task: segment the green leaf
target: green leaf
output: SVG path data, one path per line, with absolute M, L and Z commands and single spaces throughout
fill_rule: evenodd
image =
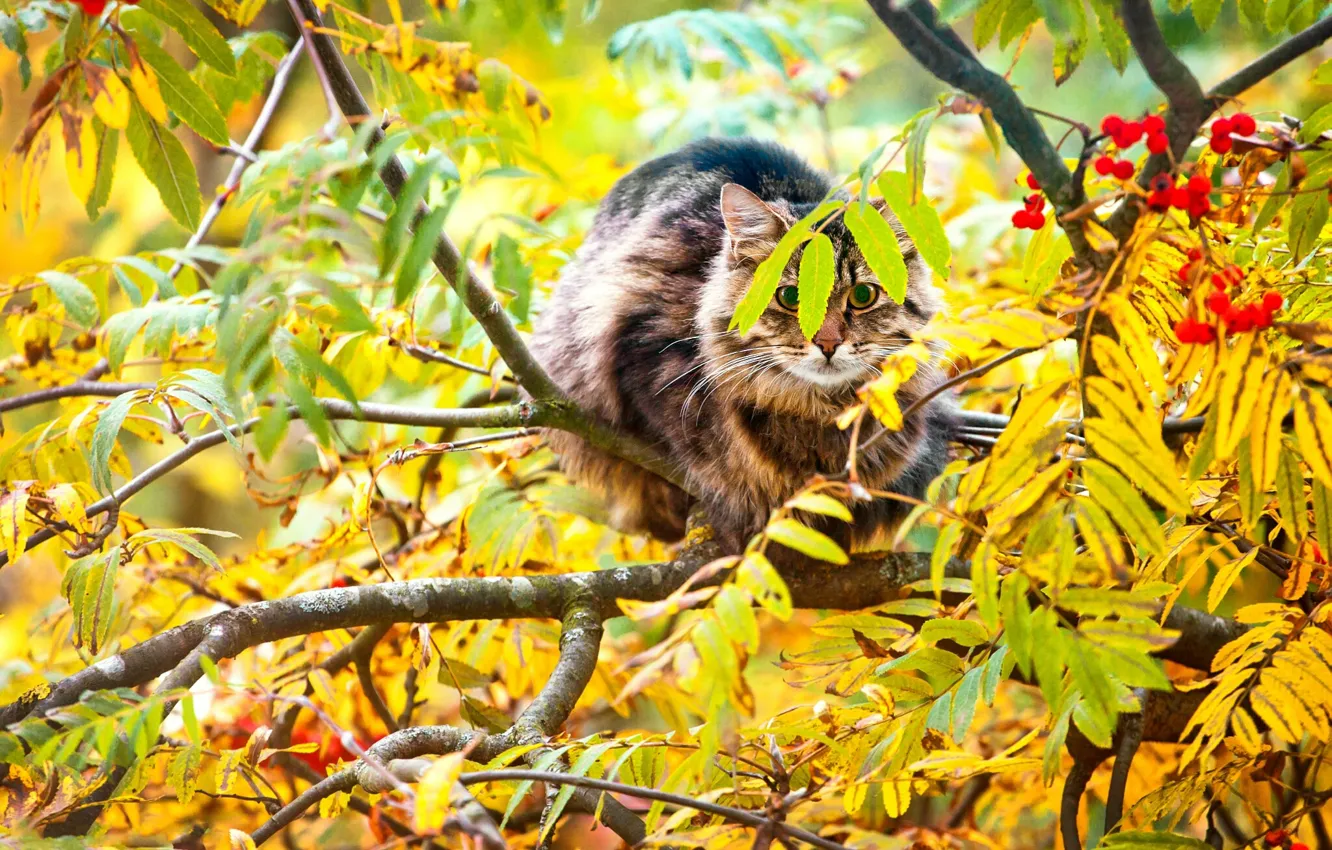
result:
M 75 613 L 77 625 L 76 634 L 76 644 L 87 648 L 88 652 L 95 656 L 100 652 L 109 636 L 113 612 L 115 582 L 122 556 L 122 546 L 115 546 L 107 553 L 94 559 L 88 570 L 84 584 L 82 601 Z
M 992 706 L 1000 683 L 1007 678 L 1013 665 L 1013 661 L 1010 657 L 1009 645 L 1001 645 L 991 655 L 985 666 L 982 684 L 982 698 L 986 705 Z
M 1026 598 L 1030 585 L 1026 576 L 1019 572 L 1014 572 L 1004 579 L 1001 594 L 1001 607 L 1008 646 L 1024 675 L 1029 678 L 1032 671 L 1032 614 Z
M 113 373 L 119 373 L 129 346 L 152 315 L 146 308 L 136 308 L 111 316 L 104 325 L 107 336 L 108 352 L 107 359 Z
M 751 655 L 759 650 L 759 634 L 758 625 L 750 597 L 734 584 L 728 584 L 723 586 L 714 599 L 713 606 L 719 621 L 729 638 L 734 642 L 745 647 Z
M 1127 67 L 1130 56 L 1130 43 L 1118 15 L 1119 4 L 1113 0 L 1092 0 L 1092 6 L 1097 18 L 1102 47 L 1113 67 L 1122 75 Z
M 235 538 L 236 534 L 208 529 L 148 529 L 131 535 L 126 544 L 139 542 L 139 546 L 150 543 L 169 543 L 183 550 L 217 572 L 223 572 L 223 566 L 212 550 L 185 532 L 208 533 L 218 536 Z
M 1199 28 L 1205 32 L 1211 29 L 1217 18 L 1223 4 L 1223 0 L 1192 0 L 1192 14 Z
M 747 334 L 769 305 L 781 279 L 782 274 L 794 251 L 807 238 L 813 225 L 842 205 L 840 201 L 825 201 L 791 227 L 778 243 L 769 257 L 759 264 L 755 272 L 753 281 L 737 306 L 728 329 L 739 329 L 742 334 Z
M 849 562 L 848 556 L 837 543 L 827 536 L 792 519 L 780 519 L 768 524 L 764 531 L 771 540 L 816 559 L 836 564 L 845 564 Z
M 113 489 L 109 464 L 110 458 L 122 425 L 131 408 L 140 400 L 141 391 L 130 391 L 117 396 L 100 412 L 90 445 L 90 459 L 93 485 L 102 493 L 110 493 Z
M 939 277 L 948 278 L 951 249 L 937 212 L 923 195 L 918 204 L 910 204 L 910 187 L 907 176 L 900 172 L 887 172 L 880 177 L 878 185 L 889 207 L 898 218 L 920 254 Z
M 1114 688 L 1102 665 L 1099 654 L 1094 651 L 1094 644 L 1068 634 L 1065 643 L 1068 654 L 1068 666 L 1075 684 L 1082 693 L 1083 699 L 1092 715 L 1099 720 L 1103 718 L 1107 727 L 1114 728 L 1119 709 Z
M 430 263 L 447 217 L 450 211 L 450 207 L 440 207 L 433 209 L 419 222 L 413 234 L 394 281 L 394 305 L 400 306 L 408 302 L 416 292 Z
M 96 298 L 92 292 L 82 281 L 67 273 L 56 271 L 44 271 L 37 276 L 47 284 L 64 307 L 67 316 L 82 327 L 90 328 L 96 324 L 99 314 Z
M 217 145 L 227 145 L 230 140 L 225 118 L 213 101 L 168 52 L 148 38 L 141 38 L 134 42 L 143 59 L 152 69 L 156 75 L 163 100 L 168 108 L 183 122 L 203 138 Z
M 844 214 L 844 220 L 863 256 L 885 292 L 895 303 L 902 304 L 906 296 L 908 272 L 896 234 L 885 218 L 875 209 L 866 205 L 851 203 Z
M 1332 548 L 1332 492 L 1316 478 L 1312 483 L 1312 496 L 1311 500 L 1314 514 L 1314 523 L 1318 541 L 1325 551 Z
M 743 12 L 733 11 L 713 12 L 710 17 L 730 35 L 743 45 L 785 76 L 786 70 L 781 54 L 769 33 L 755 21 Z
M 1276 487 L 1280 512 L 1280 522 L 1297 542 L 1307 536 L 1309 531 L 1308 512 L 1309 505 L 1305 498 L 1304 479 L 1299 459 L 1289 447 L 1283 445 L 1279 456 L 1276 480 Z
M 256 446 L 264 460 L 270 460 L 274 455 L 288 429 L 289 419 L 286 405 L 276 404 L 270 406 L 261 416 L 253 431 Z
M 992 631 L 997 630 L 999 623 L 999 610 L 998 563 L 995 557 L 995 545 L 991 539 L 986 538 L 976 547 L 971 560 L 971 578 L 977 610 L 986 626 Z
M 94 125 L 98 138 L 98 155 L 97 168 L 92 191 L 85 206 L 90 221 L 96 221 L 109 199 L 115 168 L 115 164 L 119 145 L 120 131 L 106 126 L 100 120 L 94 119 Z
M 956 22 L 972 12 L 981 5 L 981 0 L 943 0 L 939 1 L 938 16 L 941 23 L 951 24 Z
M 953 695 L 951 710 L 951 737 L 958 742 L 964 740 L 973 720 L 977 701 L 980 697 L 982 677 L 985 668 L 977 667 L 968 671 L 957 687 Z
M 910 203 L 914 205 L 922 201 L 925 170 L 925 146 L 928 134 L 939 112 L 934 106 L 920 111 L 909 120 L 904 128 L 905 140 L 905 171 L 907 184 L 910 188 Z
M 829 299 L 834 283 L 834 254 L 831 239 L 825 234 L 817 232 L 805 247 L 801 260 L 798 279 L 799 289 L 798 317 L 801 330 L 806 339 L 812 338 L 818 331 L 827 313 Z
M 435 158 L 428 158 L 415 164 L 386 221 L 380 243 L 381 252 L 380 256 L 379 277 L 386 278 L 397 261 L 409 227 L 414 220 L 421 201 L 425 195 L 435 171 Z
M 987 643 L 991 637 L 983 624 L 973 620 L 944 619 L 931 619 L 922 624 L 920 631 L 921 638 L 932 644 L 947 640 L 966 647 L 978 646 Z
M 190 2 L 179 0 L 140 0 L 138 7 L 175 30 L 186 44 L 200 59 L 228 76 L 235 76 L 236 64 L 232 50 L 215 26 Z
M 183 145 L 174 135 L 158 124 L 135 102 L 132 106 L 130 121 L 126 133 L 132 152 L 145 174 L 156 188 L 163 203 L 174 219 L 189 231 L 197 230 L 202 202 L 197 175 L 193 164 Z
M 512 299 L 508 304 L 508 309 L 517 322 L 526 322 L 529 316 L 532 290 L 532 272 L 523 262 L 519 253 L 517 241 L 507 234 L 502 234 L 496 242 L 493 255 L 493 270 L 496 287 L 512 295 Z
M 1329 216 L 1329 204 L 1327 193 L 1320 191 L 1302 193 L 1296 196 L 1291 204 L 1288 226 L 1288 238 L 1292 259 L 1297 263 L 1301 261 L 1317 247 L 1321 231 Z
M 852 514 L 845 504 L 831 497 L 821 493 L 803 492 L 787 502 L 789 507 L 815 514 L 834 517 L 850 523 L 853 519 Z

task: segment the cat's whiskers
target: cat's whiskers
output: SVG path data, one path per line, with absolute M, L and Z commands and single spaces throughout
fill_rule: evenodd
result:
M 754 352 L 779 347 L 774 345 L 764 345 L 743 349 L 733 352 L 726 352 L 699 362 L 677 375 L 661 387 L 656 394 L 660 393 L 690 373 L 731 357 L 744 354 L 748 352 Z
M 753 364 L 742 374 L 733 375 L 725 381 L 719 383 L 700 401 L 698 411 L 696 415 L 696 425 L 701 415 L 702 411 L 708 400 L 719 391 L 728 384 L 732 385 L 731 392 L 723 399 L 722 404 L 729 404 L 730 400 L 738 390 L 755 377 L 769 369 L 780 365 L 780 361 L 771 359 Z
M 765 350 L 755 354 L 750 354 L 728 363 L 721 369 L 710 373 L 691 390 L 682 407 L 682 422 L 695 395 L 712 385 L 699 404 L 696 423 L 708 398 L 724 385 L 734 378 L 722 380 L 725 375 L 756 365 L 764 366 L 780 363 L 770 351 Z

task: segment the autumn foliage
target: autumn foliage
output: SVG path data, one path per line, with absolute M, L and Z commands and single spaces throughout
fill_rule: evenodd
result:
M 0 0 L 4 237 L 17 245 L 0 289 L 0 846 L 250 847 L 285 838 L 292 846 L 607 847 L 645 842 L 678 847 L 1332 848 L 1324 811 L 1332 792 L 1332 276 L 1332 102 L 1325 1 L 1125 0 L 782 2 L 602 10 L 597 2 L 283 0 Z M 845 470 L 795 492 L 740 554 L 722 552 L 701 525 L 677 548 L 611 531 L 604 506 L 560 477 L 541 429 L 572 430 L 606 451 L 669 476 L 669 458 L 589 417 L 564 397 L 524 341 L 604 192 L 641 156 L 700 132 L 775 134 L 844 178 L 844 191 L 789 228 L 734 313 L 732 332 L 746 334 L 778 292 L 783 266 L 803 250 L 796 299 L 807 336 L 819 327 L 832 283 L 826 223 L 841 216 L 889 298 L 903 300 L 907 270 L 896 235 L 867 201 L 885 198 L 947 295 L 948 309 L 887 360 L 837 422 L 853 436 Z M 848 552 L 806 522 L 888 494 L 867 490 L 856 476 L 856 449 L 903 425 L 898 389 L 928 360 L 941 362 L 959 402 L 950 464 L 884 551 Z M 935 78 L 942 93 L 913 115 L 841 119 L 878 70 Z M 1090 72 L 1112 79 L 1074 115 L 1039 108 L 1032 93 Z M 1220 79 L 1198 81 L 1182 33 L 1225 50 Z M 1155 85 L 1146 105 L 1116 86 L 1128 68 Z M 775 567 L 771 543 L 803 553 L 804 566 Z

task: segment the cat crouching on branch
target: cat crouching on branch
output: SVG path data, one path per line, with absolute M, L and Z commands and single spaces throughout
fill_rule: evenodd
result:
M 874 205 L 895 230 L 908 271 L 906 297 L 900 305 L 885 295 L 839 215 L 822 227 L 834 246 L 834 284 L 823 324 L 807 341 L 797 320 L 800 248 L 794 252 L 771 301 L 747 335 L 727 328 L 756 271 L 791 225 L 834 193 L 834 184 L 795 154 L 775 144 L 748 139 L 707 139 L 643 164 L 618 181 L 603 201 L 584 244 L 566 269 L 536 328 L 533 349 L 568 396 L 607 424 L 657 446 L 700 500 L 707 519 L 725 550 L 738 552 L 773 511 L 814 475 L 839 475 L 846 467 L 852 434 L 835 423 L 839 413 L 856 401 L 856 389 L 876 375 L 885 356 L 905 346 L 941 305 L 930 271 L 894 216 L 880 200 Z M 548 438 L 570 478 L 606 497 L 615 528 L 671 541 L 681 538 L 694 500 L 682 489 L 567 432 L 552 431 Z M 861 485 L 918 499 L 947 462 L 948 402 L 940 397 L 922 406 L 897 430 L 863 443 L 856 464 Z M 862 544 L 897 525 L 911 505 L 883 497 L 852 504 L 853 524 L 821 519 L 821 529 L 844 544 Z M 897 393 L 903 410 L 939 384 L 940 371 L 923 363 Z

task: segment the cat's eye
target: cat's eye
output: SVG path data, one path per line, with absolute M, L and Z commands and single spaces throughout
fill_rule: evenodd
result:
M 848 298 L 848 301 L 851 307 L 857 309 L 865 309 L 873 305 L 878 299 L 879 289 L 869 284 L 859 284 L 852 288 Z
M 794 310 L 798 308 L 799 300 L 798 287 L 793 285 L 787 285 L 779 288 L 776 293 L 776 297 L 779 304 L 783 307 L 789 310 Z

